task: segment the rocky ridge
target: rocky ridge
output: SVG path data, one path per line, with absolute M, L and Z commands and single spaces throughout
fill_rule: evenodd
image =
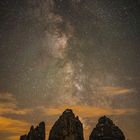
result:
M 21 140 L 45 140 L 45 124 L 46 123 L 42 122 L 38 124 L 40 125 L 35 128 L 33 127 L 35 126 L 31 126 L 29 133 L 21 136 L 20 139 Z
M 89 136 L 89 140 L 125 140 L 125 137 L 123 133 L 118 126 L 115 125 L 112 120 L 105 116 L 101 117 L 98 121 L 98 122 L 96 126 L 91 133 L 90 138 Z
M 66 109 L 54 124 L 51 129 L 50 131 L 48 140 L 84 140 L 83 131 L 83 126 L 77 115 L 76 117 L 71 109 Z M 105 116 L 104 116 L 100 118 L 99 118 L 98 122 L 96 126 L 92 131 L 89 137 L 89 140 L 125 140 L 125 137 L 122 131 L 119 127 L 114 124 L 112 120 Z M 31 126 L 31 128 L 28 134 L 22 135 L 20 138 L 20 140 L 45 140 L 45 123 L 43 122 L 41 122 L 35 129 L 34 126 Z
M 82 124 L 79 119 L 78 116 L 76 118 L 75 116 L 71 109 L 66 109 L 63 113 L 55 123 L 52 128 L 50 132 L 49 139 L 50 140 L 84 140 L 83 132 L 83 128 Z

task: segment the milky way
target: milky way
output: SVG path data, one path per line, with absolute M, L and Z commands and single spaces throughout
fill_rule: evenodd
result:
M 130 140 L 138 140 L 139 136 L 140 122 L 139 116 L 140 96 L 139 94 L 140 90 L 139 86 L 140 82 L 140 52 L 139 43 L 140 37 L 139 33 L 140 26 L 139 11 L 140 2 L 129 0 L 125 1 L 121 0 L 114 1 L 106 0 L 43 0 L 39 1 L 35 0 L 24 0 L 20 1 L 14 0 L 6 0 L 0 2 L 0 126 L 0 138 L 4 140 L 17 139 L 22 134 L 27 131 L 29 126 L 43 120 L 46 121 L 47 135 L 51 126 L 65 108 L 72 108 L 76 114 L 80 116 L 84 126 L 86 140 L 90 132 L 95 125 L 98 117 L 102 115 L 108 115 L 122 128 L 126 135 Z

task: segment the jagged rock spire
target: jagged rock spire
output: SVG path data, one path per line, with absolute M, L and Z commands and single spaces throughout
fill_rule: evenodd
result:
M 49 139 L 47 140 L 84 140 L 83 133 L 83 126 L 78 117 L 77 115 L 77 118 L 71 109 L 66 109 L 55 123 L 52 128 L 49 135 Z M 112 120 L 105 116 L 104 116 L 100 118 L 99 118 L 98 122 L 96 126 L 91 133 L 89 140 L 125 140 L 125 136 L 124 135 L 120 128 L 119 128 L 114 124 Z M 29 133 L 21 136 L 20 139 L 21 140 L 45 140 L 45 123 L 43 122 L 41 122 L 35 129 L 34 126 L 31 126 Z
M 35 126 L 31 126 L 30 130 L 28 134 L 29 135 L 22 135 L 20 138 L 20 140 L 45 140 L 45 124 L 46 123 L 42 122 L 39 124 L 40 125 L 35 128 L 33 127 Z
M 89 140 L 125 140 L 125 137 L 122 131 L 114 124 L 112 120 L 105 116 L 101 117 L 98 121 L 98 122 L 96 126 L 91 133 Z
M 84 140 L 83 135 L 83 128 L 82 124 L 77 116 L 76 118 L 72 110 L 70 109 L 66 109 L 55 123 L 52 128 L 49 135 L 49 140 Z

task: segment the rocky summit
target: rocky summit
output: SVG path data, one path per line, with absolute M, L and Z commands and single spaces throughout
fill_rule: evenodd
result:
M 35 128 L 33 127 L 35 126 L 31 126 L 29 133 L 26 135 L 26 134 L 21 136 L 20 139 L 21 140 L 45 140 L 45 124 L 46 123 L 42 122 L 39 124 L 40 125 Z
M 76 118 L 72 110 L 70 109 L 66 109 L 55 123 L 52 128 L 50 132 L 49 139 L 50 140 L 84 140 L 83 133 L 83 128 L 82 124 L 79 119 L 78 116 Z
M 93 130 L 90 136 L 89 140 L 125 140 L 125 137 L 123 133 L 113 122 L 113 121 L 105 116 L 101 117 L 98 121 L 98 122 L 96 126 Z
M 78 117 L 77 115 L 76 117 L 71 109 L 66 109 L 54 124 L 50 131 L 48 140 L 84 140 L 83 131 L 83 126 Z M 112 120 L 105 116 L 99 118 L 98 122 L 96 126 L 91 133 L 89 140 L 125 140 L 125 137 L 122 131 L 114 124 Z M 20 140 L 45 140 L 45 123 L 43 122 L 41 122 L 35 129 L 34 126 L 31 126 L 31 128 L 28 134 L 22 135 L 20 138 Z

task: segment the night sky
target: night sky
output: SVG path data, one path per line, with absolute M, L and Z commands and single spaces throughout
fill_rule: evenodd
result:
M 72 108 L 75 114 L 79 116 L 84 126 L 84 130 L 85 140 L 87 140 L 90 133 L 95 126 L 99 117 L 106 114 L 109 117 L 121 128 L 125 135 L 130 140 L 139 140 L 140 120 L 140 42 L 140 1 L 136 0 L 1 0 L 0 3 L 0 140 L 19 140 L 20 135 L 27 133 L 31 125 L 35 125 L 42 121 L 46 121 L 46 132 L 47 138 L 50 129 L 61 113 L 67 108 Z

